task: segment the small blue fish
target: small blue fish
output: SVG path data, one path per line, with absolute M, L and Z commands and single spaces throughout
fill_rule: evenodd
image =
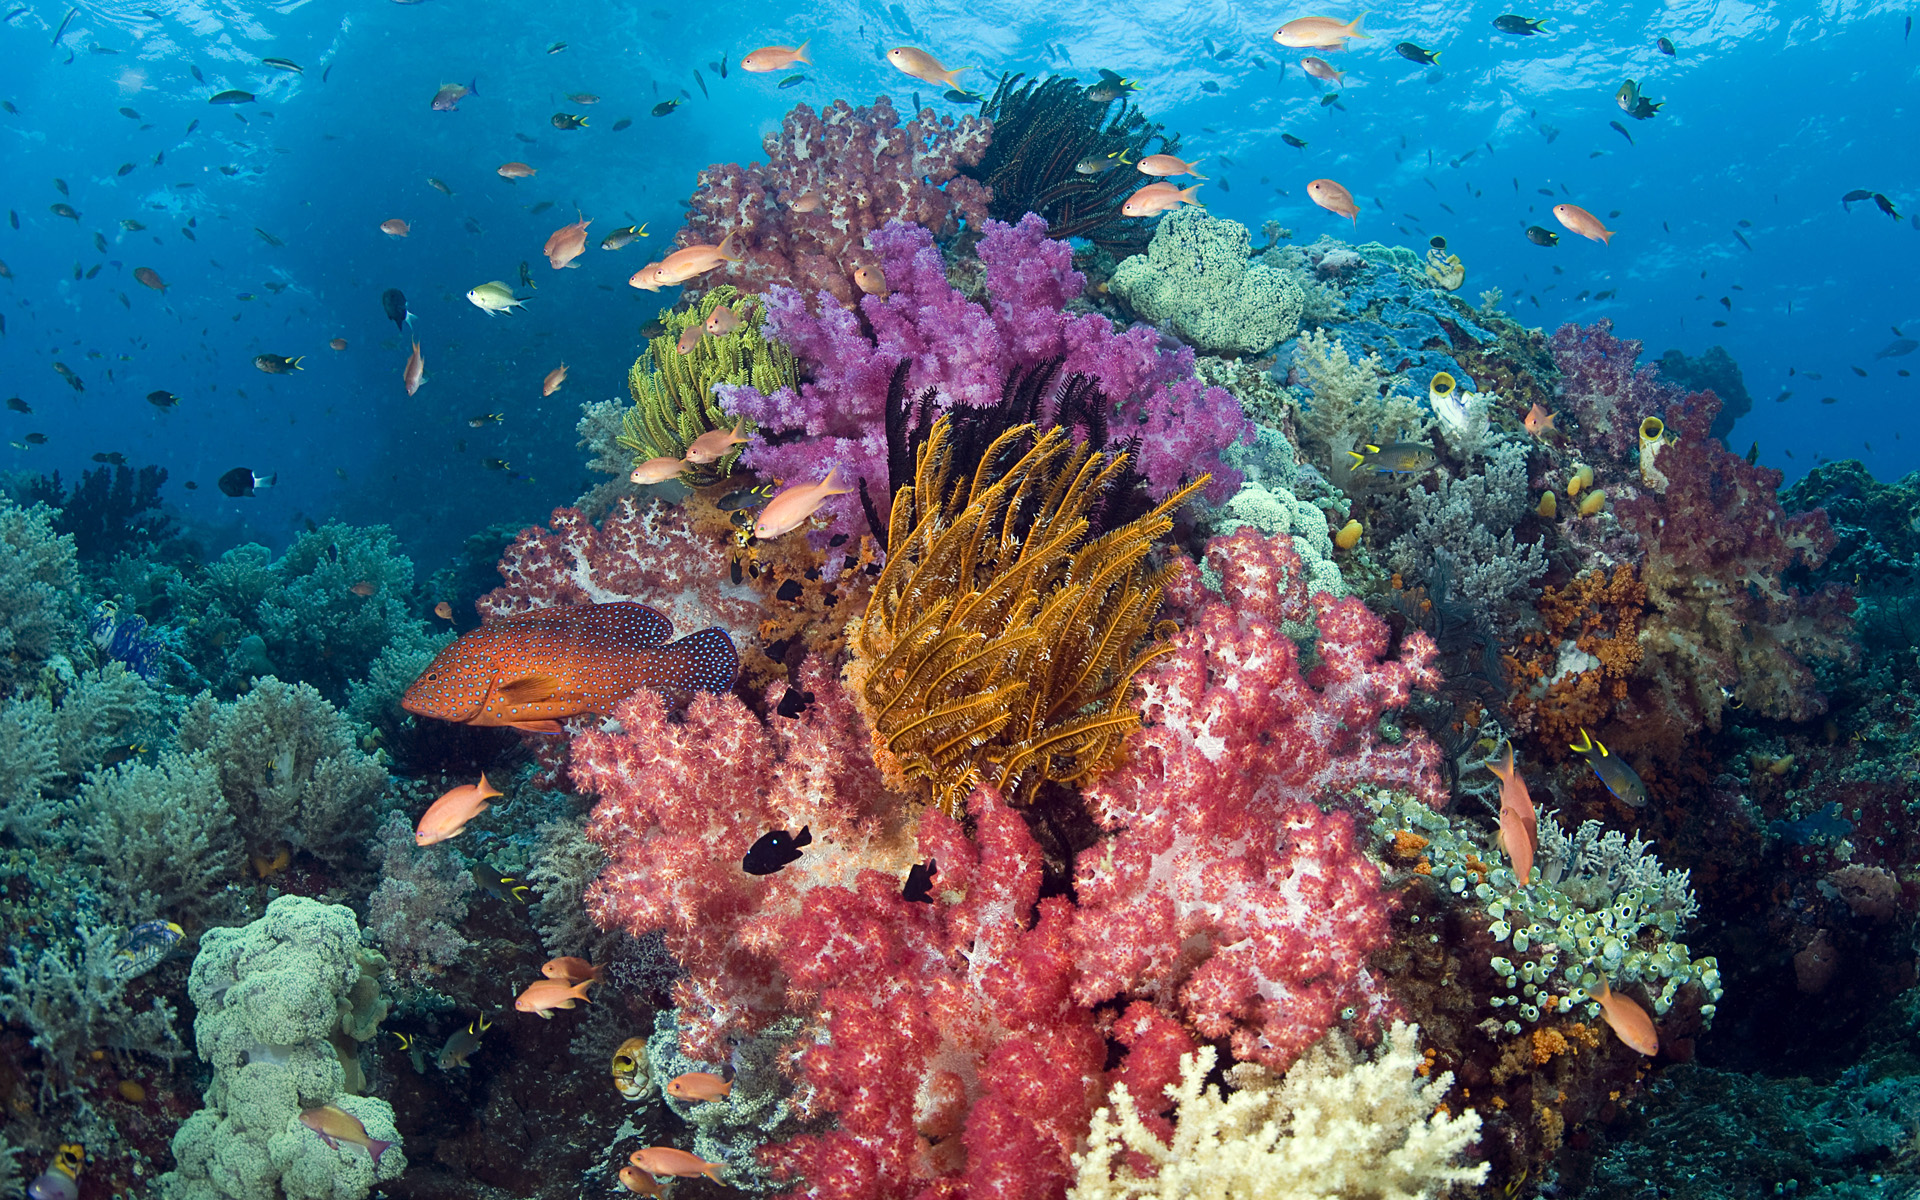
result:
M 131 980 L 147 973 L 168 956 L 184 935 L 182 927 L 170 921 L 154 920 L 135 925 L 124 938 L 109 965 L 109 972 L 121 980 Z

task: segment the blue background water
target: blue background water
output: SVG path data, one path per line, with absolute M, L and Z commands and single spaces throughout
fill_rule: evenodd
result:
M 86 7 L 50 46 L 67 6 L 37 3 L 0 27 L 0 91 L 20 112 L 0 115 L 0 205 L 19 212 L 20 230 L 0 225 L 0 255 L 15 277 L 0 283 L 0 388 L 36 411 L 0 414 L 6 442 L 44 431 L 48 445 L 0 449 L 0 469 L 79 473 L 98 450 L 168 467 L 166 496 L 218 543 L 244 536 L 279 543 L 306 518 L 392 523 L 430 569 L 468 531 L 493 520 L 534 521 L 591 482 L 573 432 L 579 403 L 620 395 L 644 325 L 667 298 L 629 289 L 625 277 L 662 249 L 703 164 L 757 157 L 760 137 L 794 104 L 890 95 L 964 112 L 884 64 L 885 47 L 920 44 L 987 92 L 1000 71 L 1120 71 L 1139 82 L 1144 111 L 1180 131 L 1212 180 L 1200 193 L 1218 216 L 1414 247 L 1441 233 L 1468 266 L 1464 297 L 1498 285 L 1510 312 L 1544 328 L 1606 316 L 1655 354 L 1724 344 L 1743 368 L 1756 407 L 1730 438 L 1796 477 L 1819 457 L 1861 457 L 1883 479 L 1920 466 L 1913 357 L 1874 359 L 1899 329 L 1920 338 L 1920 154 L 1913 102 L 1920 52 L 1897 5 L 1553 4 L 1516 10 L 1548 21 L 1549 35 L 1517 39 L 1492 28 L 1501 6 L 1405 5 L 1366 18 L 1373 38 L 1329 59 L 1349 73 L 1335 108 L 1270 35 L 1282 21 L 1319 9 L 1228 5 L 731 5 L 713 13 L 622 5 L 333 4 L 211 5 L 156 2 Z M 1544 250 L 1521 235 L 1566 197 L 1603 216 L 1619 209 L 1611 247 L 1573 237 Z M 788 73 L 715 75 L 710 63 L 811 36 L 816 54 L 804 84 L 779 90 Z M 400 379 L 409 346 L 380 311 L 387 287 L 407 293 L 425 355 L 428 383 L 409 399 Z M 538 285 L 521 314 L 489 318 L 463 296 L 488 279 L 516 283 L 524 259 Z M 577 207 L 594 221 L 579 269 L 551 270 L 539 250 Z M 1322 175 L 1344 182 L 1362 205 L 1357 227 L 1306 203 L 1304 183 Z M 213 481 L 236 464 L 280 475 L 280 486 L 253 499 L 227 499 Z M 1628 76 L 1667 106 L 1650 121 L 1627 120 L 1613 94 Z M 1838 197 L 1855 187 L 1884 192 L 1901 208 L 1897 224 L 1866 201 L 1845 212 Z M 648 222 L 654 237 L 609 254 L 598 239 L 627 222 Z M 441 83 L 478 80 L 478 93 L 447 113 L 428 107 Z M 306 356 L 300 374 L 268 377 L 250 364 L 259 352 Z M 541 378 L 563 359 L 572 373 L 558 394 L 542 399 Z M 134 267 L 152 266 L 171 286 L 163 296 L 133 282 Z M 1424 67 L 1394 53 L 1402 39 L 1442 54 Z M 535 178 L 509 183 L 494 168 L 515 159 L 539 168 Z M 225 87 L 258 93 L 255 105 L 209 106 Z M 554 130 L 554 112 L 586 115 L 588 129 Z M 70 364 L 88 387 L 74 393 L 50 365 Z M 157 387 L 182 397 L 171 412 L 146 403 Z M 261 65 L 264 55 L 302 63 L 302 76 Z M 405 240 L 378 231 L 391 216 L 412 223 Z M 649 109 L 685 91 L 691 99 L 664 118 Z M 82 214 L 77 225 L 48 211 L 63 200 Z M 505 422 L 473 430 L 467 419 L 493 411 Z

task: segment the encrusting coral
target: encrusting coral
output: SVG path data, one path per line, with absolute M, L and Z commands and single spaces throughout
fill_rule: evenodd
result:
M 1108 1106 L 1096 1113 L 1087 1149 L 1074 1155 L 1077 1178 L 1068 1200 L 1181 1200 L 1192 1197 L 1244 1200 L 1435 1200 L 1461 1185 L 1485 1182 L 1487 1163 L 1460 1163 L 1478 1137 L 1481 1121 L 1472 1108 L 1455 1115 L 1444 1101 L 1452 1076 L 1425 1077 L 1416 1028 L 1396 1021 L 1376 1056 L 1360 1056 L 1339 1033 L 1328 1034 L 1278 1080 L 1255 1064 L 1239 1064 L 1226 1072 L 1228 1091 L 1207 1084 L 1216 1058 L 1211 1045 L 1183 1057 L 1180 1083 L 1167 1087 L 1178 1114 L 1170 1140 L 1159 1135 L 1139 1116 L 1126 1084 L 1115 1084 Z
M 633 406 L 625 411 L 616 444 L 632 453 L 635 463 L 658 457 L 680 458 L 695 439 L 709 431 L 732 428 L 732 420 L 715 396 L 715 384 L 746 385 L 767 393 L 798 383 L 795 358 L 783 343 L 762 335 L 767 313 L 764 304 L 726 284 L 709 289 L 696 303 L 683 310 L 666 310 L 660 318 L 667 331 L 653 338 L 627 374 Z M 693 326 L 702 326 L 724 304 L 739 316 L 739 326 L 726 334 L 702 335 L 684 352 L 678 347 L 683 331 Z M 708 467 L 714 473 L 726 475 L 740 455 L 737 446 Z M 746 422 L 742 433 L 751 435 L 754 426 Z
M 1204 351 L 1261 354 L 1294 335 L 1305 303 L 1304 291 L 1291 273 L 1250 260 L 1251 246 L 1247 227 L 1237 222 L 1214 218 L 1197 209 L 1186 209 L 1162 216 L 1145 254 L 1130 257 L 1117 264 L 1108 286 L 1147 321 L 1168 323 L 1184 340 Z
M 1165 573 L 1145 563 L 1154 543 L 1172 529 L 1171 512 L 1207 482 L 1205 476 L 1172 495 L 1140 520 L 1090 537 L 1090 517 L 1128 467 L 1125 456 L 1103 457 L 1057 426 L 1035 436 L 1031 447 L 1003 471 L 998 464 L 1036 431 L 1019 425 L 996 437 L 969 481 L 955 480 L 950 419 L 940 419 L 917 455 L 915 484 L 894 496 L 887 561 L 855 633 L 847 678 L 874 731 L 875 755 L 891 787 L 913 788 L 948 812 L 979 778 L 1014 796 L 1027 793 L 1040 780 L 1083 784 L 1109 765 L 1138 719 L 1129 702 L 1129 682 L 1166 645 L 1148 645 Z

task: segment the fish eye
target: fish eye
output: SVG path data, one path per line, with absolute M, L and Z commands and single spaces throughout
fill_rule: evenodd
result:
M 432 682 L 437 680 L 438 676 L 437 672 L 428 672 L 425 677 L 426 681 Z

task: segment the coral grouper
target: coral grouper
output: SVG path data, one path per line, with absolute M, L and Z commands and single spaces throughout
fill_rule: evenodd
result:
M 402 707 L 415 714 L 474 725 L 512 727 L 533 732 L 559 733 L 561 718 L 607 711 L 619 700 L 643 687 L 672 694 L 696 691 L 728 692 L 738 671 L 738 654 L 727 632 L 713 626 L 666 645 L 673 626 L 660 612 L 639 603 L 616 602 L 550 608 L 494 619 L 442 651 L 402 697 Z

